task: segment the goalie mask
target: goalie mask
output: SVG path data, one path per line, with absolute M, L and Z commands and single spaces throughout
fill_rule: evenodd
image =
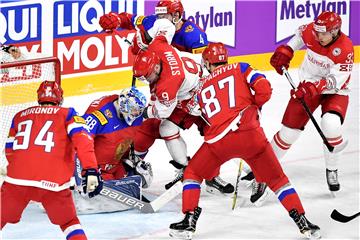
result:
M 44 104 L 49 103 L 57 105 L 61 105 L 63 100 L 63 91 L 59 84 L 53 81 L 45 81 L 40 84 L 40 85 L 37 91 L 38 97 L 38 103 L 40 104 Z
M 135 87 L 131 87 L 123 90 L 122 91 L 119 95 L 118 101 L 119 105 L 119 111 L 128 125 L 132 125 L 132 124 L 137 118 L 141 116 L 146 106 L 146 96 Z

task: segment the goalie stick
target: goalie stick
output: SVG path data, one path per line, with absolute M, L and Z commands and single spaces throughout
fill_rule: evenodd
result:
M 334 147 L 328 141 L 325 136 L 314 117 L 309 108 L 305 102 L 304 99 L 299 99 L 304 109 L 315 127 L 317 131 L 320 135 L 325 145 L 330 152 L 336 153 L 341 151 L 347 146 L 348 142 L 347 139 L 344 143 Z M 285 67 L 283 65 L 282 68 L 283 72 L 291 86 L 295 91 L 296 88 L 295 84 L 293 81 L 289 73 Z
M 182 190 L 182 183 L 180 182 L 177 183 L 169 189 L 152 201 L 150 202 L 145 202 L 121 192 L 107 186 L 104 181 L 104 186 L 100 193 L 103 196 L 107 198 L 137 209 L 143 213 L 152 213 L 156 212 L 169 202 L 175 198 Z
M 332 212 L 330 217 L 334 220 L 339 222 L 346 223 L 354 219 L 360 215 L 360 212 L 357 213 L 351 216 L 346 216 L 342 214 L 335 209 Z

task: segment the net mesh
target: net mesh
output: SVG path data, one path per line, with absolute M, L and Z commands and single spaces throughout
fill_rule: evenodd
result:
M 23 59 L 19 61 L 2 61 L 0 68 L 0 111 L 1 117 L 0 128 L 2 133 L 0 141 L 1 157 L 1 165 L 3 166 L 7 164 L 5 156 L 5 145 L 8 132 L 10 128 L 13 116 L 18 112 L 31 106 L 37 105 L 37 89 L 42 81 L 48 80 L 51 81 L 57 81 L 60 83 L 59 71 L 60 71 L 58 59 L 54 58 L 43 58 L 39 55 L 37 58 L 31 59 Z

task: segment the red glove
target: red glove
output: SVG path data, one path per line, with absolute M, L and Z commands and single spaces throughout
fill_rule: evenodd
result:
M 286 45 L 280 45 L 275 51 L 270 60 L 270 64 L 274 67 L 277 72 L 282 75 L 283 74 L 282 67 L 283 66 L 287 69 L 288 69 L 290 62 L 293 57 L 293 54 L 294 52 L 292 48 Z
M 102 28 L 107 32 L 111 32 L 117 28 L 120 27 L 121 21 L 121 20 L 117 13 L 111 12 L 109 13 L 104 15 L 100 17 L 99 23 Z
M 301 82 L 297 88 L 297 89 L 294 90 L 293 88 L 291 91 L 291 96 L 297 99 L 301 99 L 305 97 L 312 97 L 322 93 L 322 92 L 325 88 L 326 90 L 327 82 L 325 79 L 321 79 L 320 81 L 314 83 L 310 82 L 304 82 L 306 81 Z
M 266 79 L 265 78 L 261 78 L 256 81 L 255 82 L 251 87 L 254 90 L 255 94 L 254 96 L 255 104 L 260 108 L 271 98 L 272 90 L 270 82 Z

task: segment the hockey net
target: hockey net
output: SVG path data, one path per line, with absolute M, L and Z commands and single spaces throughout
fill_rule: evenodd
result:
M 41 82 L 46 80 L 53 81 L 57 81 L 60 85 L 60 61 L 55 57 L 44 58 L 37 55 L 38 58 L 18 61 L 6 62 L 0 64 L 0 106 L 1 122 L 0 126 L 1 132 L 0 146 L 1 152 L 1 165 L 3 166 L 7 164 L 4 152 L 8 132 L 10 128 L 12 119 L 15 114 L 21 110 L 37 104 L 37 90 Z

